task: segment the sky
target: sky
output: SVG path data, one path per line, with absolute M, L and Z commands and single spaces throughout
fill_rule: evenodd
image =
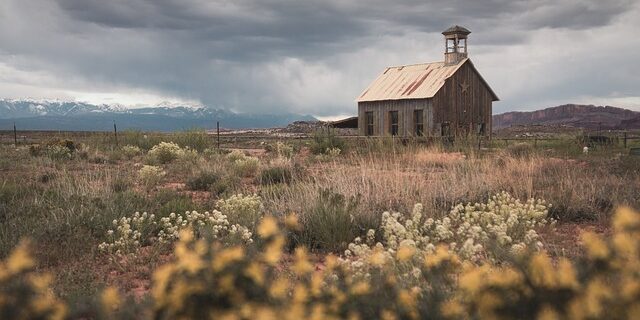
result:
M 441 32 L 453 24 L 463 25 L 472 31 L 469 37 L 469 57 L 500 98 L 493 106 L 494 113 L 518 110 L 532 110 L 567 103 L 579 103 L 620 106 L 640 111 L 640 36 L 640 0 L 532 0 L 528 1 L 486 0 L 465 1 L 455 0 L 367 0 L 58 0 L 0 0 L 0 98 L 51 98 L 99 103 L 117 103 L 133 107 L 167 101 L 193 103 L 240 112 L 309 114 L 324 118 L 357 114 L 356 98 L 385 67 L 443 60 L 444 42 Z

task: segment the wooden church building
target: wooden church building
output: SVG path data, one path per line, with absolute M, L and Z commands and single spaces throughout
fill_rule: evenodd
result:
M 467 55 L 467 37 L 471 33 L 468 29 L 456 25 L 443 32 L 445 39 L 444 61 L 438 62 L 391 67 L 386 68 L 357 99 L 358 107 L 358 127 L 360 135 L 375 136 L 449 136 L 472 135 L 491 136 L 492 102 L 500 100 L 477 70 Z

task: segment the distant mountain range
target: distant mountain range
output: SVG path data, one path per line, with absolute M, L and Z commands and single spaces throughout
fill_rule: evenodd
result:
M 216 127 L 216 121 L 220 121 L 221 128 L 231 129 L 283 127 L 294 121 L 311 121 L 316 120 L 313 116 L 288 113 L 282 114 L 259 114 L 237 113 L 221 109 L 208 108 L 202 105 L 163 103 L 151 106 L 138 108 L 127 108 L 119 104 L 108 105 L 104 104 L 98 105 L 80 102 L 53 100 L 15 99 L 0 99 L 0 130 L 8 130 L 13 128 L 13 122 L 21 130 L 57 130 L 80 131 L 104 131 L 113 130 L 114 120 L 120 130 L 133 129 L 149 131 L 173 131 L 196 128 L 212 129 Z
M 566 104 L 541 110 L 526 112 L 509 112 L 493 116 L 493 129 L 496 130 L 519 125 L 561 125 L 579 128 L 594 129 L 615 129 L 619 130 L 632 129 L 640 129 L 640 112 L 636 112 L 631 110 L 609 106 L 580 105 L 572 104 Z

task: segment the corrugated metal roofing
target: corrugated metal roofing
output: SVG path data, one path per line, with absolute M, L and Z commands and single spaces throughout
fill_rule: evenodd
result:
M 455 65 L 447 65 L 443 62 L 439 62 L 392 67 L 388 67 L 383 73 L 379 75 L 359 97 L 356 102 L 388 100 L 415 99 L 419 99 L 432 98 L 444 84 L 446 79 L 453 75 L 468 59 L 465 59 Z

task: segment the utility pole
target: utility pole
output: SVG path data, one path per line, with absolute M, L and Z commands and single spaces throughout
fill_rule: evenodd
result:
M 115 144 L 117 148 L 118 146 L 118 140 L 117 129 L 115 120 L 113 122 L 114 132 Z
M 13 123 L 14 139 L 14 145 L 17 149 L 17 131 L 15 122 Z

